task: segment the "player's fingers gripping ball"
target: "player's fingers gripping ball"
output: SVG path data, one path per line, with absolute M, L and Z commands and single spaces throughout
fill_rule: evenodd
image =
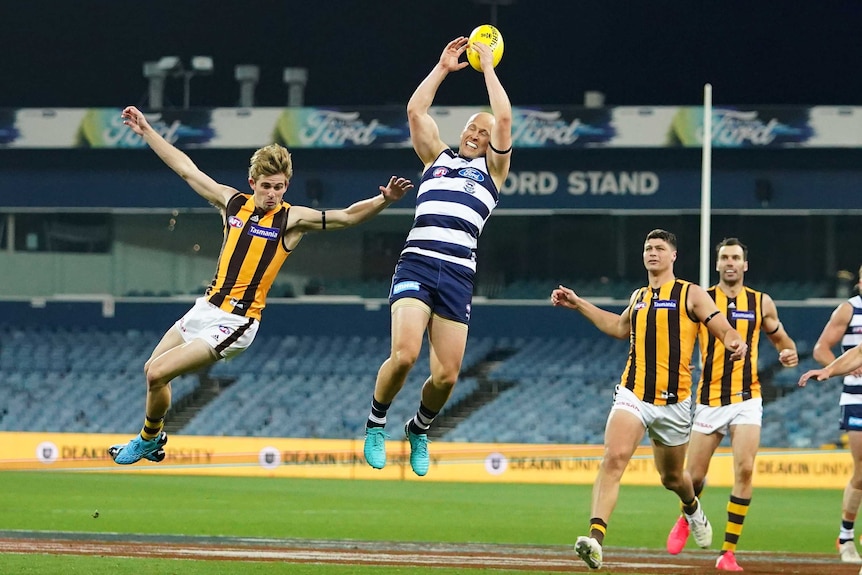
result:
M 488 24 L 477 26 L 472 32 L 468 39 L 468 46 L 466 52 L 468 61 L 473 68 L 478 71 L 482 71 L 479 54 L 471 48 L 472 44 L 479 42 L 486 44 L 490 47 L 493 57 L 493 66 L 496 67 L 500 61 L 502 57 L 504 49 L 504 44 L 502 36 L 497 28 Z

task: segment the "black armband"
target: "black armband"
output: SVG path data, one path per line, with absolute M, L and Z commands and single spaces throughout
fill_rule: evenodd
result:
M 326 228 L 326 214 L 325 210 L 321 212 L 321 222 L 322 228 L 320 229 L 325 230 Z
M 772 335 L 776 333 L 780 330 L 782 326 L 782 325 L 780 321 L 777 326 L 773 331 L 769 332 L 767 332 L 767 335 Z
M 704 325 L 708 324 L 712 319 L 720 313 L 720 311 L 716 310 L 716 311 L 709 315 L 703 322 Z
M 510 144 L 510 146 L 507 150 L 503 151 L 501 151 L 497 149 L 489 142 L 489 148 L 493 151 L 498 154 L 503 155 L 510 153 L 512 151 L 512 147 Z

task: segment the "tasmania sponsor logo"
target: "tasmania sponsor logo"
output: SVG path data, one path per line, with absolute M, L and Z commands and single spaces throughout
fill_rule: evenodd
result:
M 449 173 L 450 169 L 446 167 L 440 166 L 442 167 L 437 167 L 432 173 L 432 177 L 438 178 L 446 175 Z
M 274 240 L 278 239 L 279 233 L 277 228 L 264 227 L 252 224 L 248 229 L 248 234 L 250 235 L 268 240 Z
M 464 168 L 458 171 L 458 173 L 460 176 L 474 180 L 478 182 L 483 182 L 485 178 L 483 173 L 476 169 L 468 167 L 469 168 Z
M 752 311 L 748 311 L 732 310 L 731 313 L 731 319 L 736 320 L 746 320 L 751 321 L 755 320 L 755 313 Z
M 675 310 L 678 309 L 678 300 L 664 300 L 658 299 L 652 302 L 653 307 L 657 309 L 671 309 Z
M 230 227 L 237 228 L 242 228 L 243 226 L 243 221 L 237 217 L 235 216 L 230 216 L 227 221 L 227 222 Z

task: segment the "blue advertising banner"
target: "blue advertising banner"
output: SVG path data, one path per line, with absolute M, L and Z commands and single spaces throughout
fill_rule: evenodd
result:
M 260 147 L 276 141 L 295 149 L 411 148 L 405 108 L 387 107 L 220 108 L 165 111 L 147 114 L 151 123 L 165 138 L 181 148 L 239 149 Z M 514 107 L 513 112 L 514 148 L 567 149 L 592 148 L 697 148 L 703 144 L 703 108 L 674 106 L 625 106 L 606 108 L 560 107 Z M 713 108 L 712 146 L 719 148 L 799 148 L 862 147 L 862 107 L 843 106 L 799 107 L 726 107 Z M 143 145 L 139 137 L 122 124 L 119 108 L 90 109 L 0 109 L 0 148 L 137 148 Z M 471 115 L 488 109 L 481 107 L 432 107 L 431 112 L 440 129 L 441 138 L 451 146 L 457 146 L 460 134 Z

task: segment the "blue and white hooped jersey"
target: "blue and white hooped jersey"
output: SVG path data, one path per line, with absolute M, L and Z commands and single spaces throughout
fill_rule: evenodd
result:
M 853 309 L 853 314 L 847 327 L 841 343 L 843 353 L 853 348 L 862 343 L 862 296 L 858 295 L 848 300 Z M 839 403 L 841 405 L 858 405 L 862 404 L 862 377 L 858 377 L 851 375 L 846 375 L 843 381 L 843 388 Z
M 423 175 L 417 193 L 417 202 L 413 225 L 401 254 L 413 253 L 462 265 L 475 272 L 478 240 L 485 223 L 498 202 L 498 191 L 489 174 L 486 159 L 482 157 L 471 160 L 461 157 L 448 148 L 442 152 Z

